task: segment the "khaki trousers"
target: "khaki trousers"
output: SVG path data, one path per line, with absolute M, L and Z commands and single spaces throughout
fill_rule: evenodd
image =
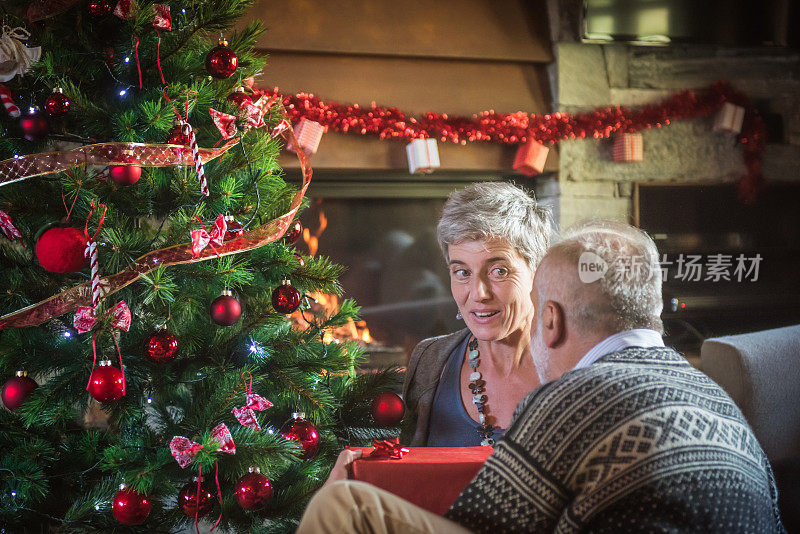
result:
M 383 534 L 429 533 L 434 534 L 465 534 L 471 532 L 460 525 L 410 503 L 390 493 L 364 482 L 344 480 L 329 484 L 320 489 L 308 505 L 297 531 L 298 534 L 350 533 Z

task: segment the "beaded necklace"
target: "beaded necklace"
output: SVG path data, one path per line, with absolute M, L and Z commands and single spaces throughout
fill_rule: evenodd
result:
M 468 354 L 469 364 L 472 370 L 469 379 L 470 381 L 468 386 L 473 395 L 472 402 L 476 405 L 478 412 L 480 424 L 476 429 L 482 438 L 481 446 L 492 446 L 496 443 L 493 437 L 494 429 L 492 425 L 486 423 L 485 410 L 487 406 L 488 397 L 485 393 L 485 385 L 486 383 L 478 369 L 480 362 L 480 353 L 478 349 L 478 340 L 473 336 L 467 346 L 469 350 Z

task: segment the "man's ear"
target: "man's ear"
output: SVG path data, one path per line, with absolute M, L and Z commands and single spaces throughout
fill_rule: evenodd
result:
M 556 302 L 549 300 L 545 302 L 542 312 L 542 337 L 545 344 L 548 348 L 554 348 L 560 345 L 564 341 L 565 327 L 563 308 Z

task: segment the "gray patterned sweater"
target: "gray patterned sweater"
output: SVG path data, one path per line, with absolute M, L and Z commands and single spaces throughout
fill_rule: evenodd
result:
M 770 465 L 741 412 L 724 391 L 672 349 L 629 348 L 603 357 L 589 367 L 570 372 L 532 392 L 518 407 L 509 428 L 480 472 L 445 515 L 475 532 L 582 532 L 605 533 L 636 532 L 785 533 L 778 514 L 776 488 Z

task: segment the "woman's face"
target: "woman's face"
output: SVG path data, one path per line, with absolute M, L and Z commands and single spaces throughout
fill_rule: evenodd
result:
M 497 341 L 505 339 L 517 332 L 528 336 L 534 309 L 531 298 L 533 273 L 517 250 L 503 239 L 465 240 L 448 246 L 451 291 L 466 324 L 476 338 L 485 341 Z

